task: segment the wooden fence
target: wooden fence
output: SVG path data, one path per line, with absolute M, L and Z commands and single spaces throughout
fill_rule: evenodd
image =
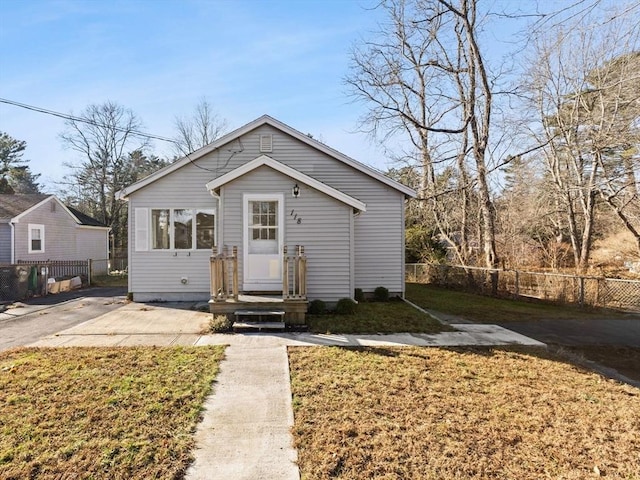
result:
M 92 260 L 65 260 L 61 261 L 57 260 L 39 261 L 38 262 L 17 260 L 16 265 L 25 265 L 37 267 L 40 271 L 42 275 L 45 275 L 49 278 L 65 278 L 79 276 L 82 278 L 84 283 L 90 283 L 92 271 Z M 46 272 L 42 270 L 46 268 Z
M 527 297 L 585 306 L 613 308 L 635 311 L 640 311 L 640 281 L 615 279 L 603 277 L 581 276 L 554 273 L 491 269 L 476 267 L 453 265 L 425 264 L 407 264 L 405 268 L 406 282 L 428 283 L 467 290 L 483 294 L 491 294 L 493 286 L 497 283 L 497 294 L 518 297 Z
M 94 277 L 106 275 L 114 271 L 121 272 L 127 272 L 127 258 L 114 258 L 110 259 L 67 260 L 61 261 L 57 260 L 39 261 L 39 262 L 19 260 L 14 264 L 0 264 L 0 301 L 18 301 L 34 295 L 47 295 L 47 283 L 49 278 L 63 279 L 79 276 L 84 285 L 90 285 Z

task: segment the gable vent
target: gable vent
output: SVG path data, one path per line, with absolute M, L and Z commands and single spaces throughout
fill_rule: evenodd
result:
M 272 152 L 272 135 L 270 134 L 262 134 L 264 135 L 260 135 L 260 152 L 265 153 Z

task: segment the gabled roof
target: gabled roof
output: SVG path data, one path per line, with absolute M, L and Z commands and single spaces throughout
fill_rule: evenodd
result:
M 262 166 L 267 166 L 304 184 L 322 192 L 360 211 L 366 211 L 366 204 L 348 195 L 293 168 L 281 163 L 266 155 L 261 155 L 255 159 L 240 166 L 230 172 L 219 177 L 206 184 L 208 190 L 215 191 L 224 185 Z
M 208 145 L 203 147 L 139 181 L 123 189 L 116 194 L 119 199 L 124 199 L 132 193 L 158 180 L 189 163 L 193 162 L 241 136 L 263 125 L 269 125 L 326 154 L 383 183 L 397 190 L 410 197 L 416 197 L 416 191 L 390 178 L 373 168 L 355 160 L 267 115 L 263 115 L 257 119 L 225 135 Z
M 85 226 L 109 228 L 97 220 L 74 209 L 63 204 L 58 198 L 53 195 L 47 194 L 0 194 L 0 221 L 4 223 L 13 222 L 19 222 L 21 217 L 37 208 L 42 204 L 52 199 L 64 209 L 73 219 L 79 225 Z

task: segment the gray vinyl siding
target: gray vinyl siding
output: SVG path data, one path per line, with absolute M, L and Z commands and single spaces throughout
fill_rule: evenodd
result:
M 19 223 L 15 224 L 15 260 L 28 261 L 104 259 L 108 258 L 107 243 L 108 230 L 104 229 L 81 226 L 52 198 L 36 209 L 21 217 Z M 29 253 L 29 224 L 44 225 L 44 252 Z M 55 211 L 51 209 L 51 203 L 55 203 Z
M 7 223 L 0 223 L 0 263 L 11 263 L 11 226 Z
M 76 252 L 78 259 L 93 259 L 95 260 L 108 258 L 108 231 L 105 229 L 77 225 L 75 238 Z
M 404 260 L 403 212 L 404 196 L 401 192 L 322 152 L 311 147 L 268 125 L 263 125 L 197 160 L 187 164 L 130 195 L 130 291 L 152 295 L 156 292 L 209 292 L 208 252 L 192 253 L 190 257 L 174 257 L 172 252 L 133 252 L 135 229 L 134 208 L 152 208 L 207 207 L 217 206 L 217 202 L 206 189 L 206 183 L 260 156 L 259 139 L 261 134 L 273 134 L 273 150 L 266 155 L 353 197 L 365 203 L 367 210 L 353 219 L 353 233 L 349 227 L 351 208 L 319 192 L 305 194 L 310 188 L 302 185 L 302 193 L 296 203 L 304 207 L 302 224 L 310 227 L 310 236 L 303 237 L 287 217 L 290 210 L 292 180 L 264 166 L 220 188 L 225 212 L 218 211 L 217 228 L 223 230 L 225 238 L 219 239 L 220 245 L 236 243 L 241 248 L 242 214 L 240 193 L 277 193 L 278 188 L 285 196 L 286 211 L 285 244 L 294 245 L 298 243 L 306 246 L 309 265 L 309 297 L 328 300 L 353 295 L 353 286 L 370 292 L 378 286 L 384 286 L 394 293 L 404 292 L 403 264 Z M 190 275 L 189 285 L 184 286 L 179 283 L 180 275 Z M 267 175 L 260 181 L 258 173 Z M 352 270 L 344 274 L 345 265 Z
M 307 290 L 310 301 L 317 298 L 329 302 L 334 302 L 341 298 L 352 296 L 350 273 L 351 264 L 350 255 L 350 224 L 351 208 L 319 191 L 301 184 L 299 198 L 293 198 L 291 192 L 295 181 L 284 175 L 266 166 L 262 166 L 223 187 L 224 217 L 224 237 L 222 243 L 230 246 L 237 245 L 239 257 L 239 279 L 243 278 L 243 193 L 270 194 L 284 194 L 284 243 L 292 252 L 296 245 L 304 245 L 307 258 Z M 299 216 L 295 219 L 291 214 L 291 209 Z M 301 223 L 297 223 L 297 218 L 301 218 Z
M 136 225 L 135 208 L 158 209 L 182 208 L 217 209 L 217 200 L 205 189 L 205 184 L 211 179 L 205 172 L 190 165 L 136 193 L 129 202 L 129 291 L 133 293 L 135 301 L 172 300 L 178 301 L 207 300 L 210 295 L 210 283 L 209 260 L 212 250 L 161 250 L 135 251 L 135 237 Z M 187 278 L 187 284 L 182 283 L 182 278 Z M 216 229 L 219 222 L 216 217 Z

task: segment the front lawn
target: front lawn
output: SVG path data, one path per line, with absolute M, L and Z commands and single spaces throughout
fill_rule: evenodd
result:
M 362 348 L 294 347 L 289 349 L 295 422 L 293 430 L 302 476 L 305 480 L 324 479 L 460 479 L 597 478 L 637 478 L 640 471 L 640 390 L 574 367 L 544 349 L 520 348 L 465 348 L 447 349 L 425 348 Z
M 101 348 L 19 349 L 0 353 L 0 479 L 42 478 L 179 479 L 191 460 L 191 451 L 194 446 L 193 434 L 205 397 L 210 393 L 225 347 L 181 347 L 169 348 L 138 347 L 134 348 Z
M 341 315 L 333 314 L 315 315 L 307 314 L 306 319 L 309 330 L 315 333 L 349 334 L 353 333 L 366 334 L 407 332 L 418 333 L 436 333 L 449 330 L 451 328 L 441 325 L 431 317 L 423 313 L 402 301 L 397 299 L 386 302 L 362 302 L 358 304 L 356 313 L 351 315 Z

